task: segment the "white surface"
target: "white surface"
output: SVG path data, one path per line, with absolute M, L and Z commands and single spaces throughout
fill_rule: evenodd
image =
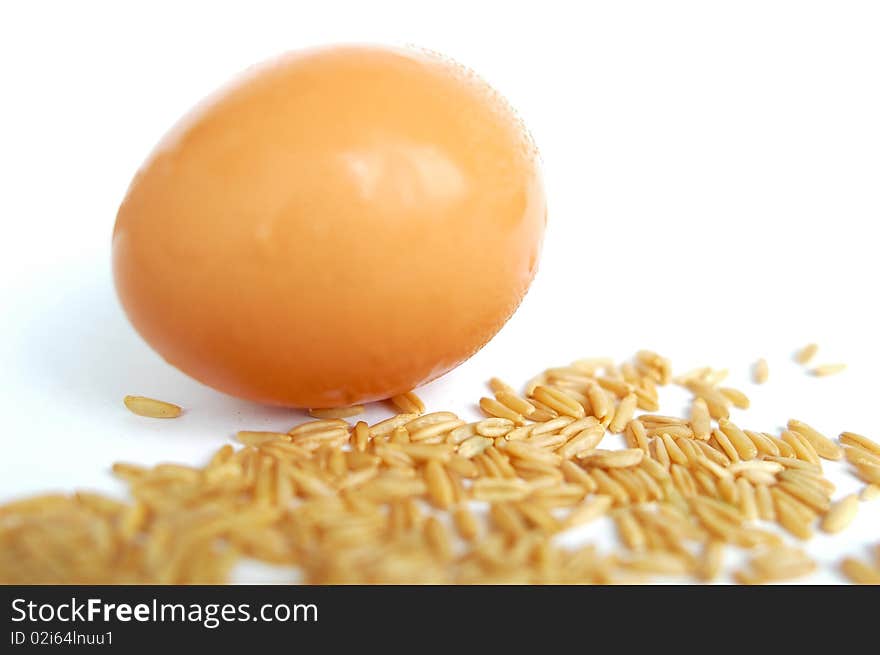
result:
M 263 408 L 217 394 L 181 375 L 148 349 L 127 323 L 114 297 L 109 267 L 110 234 L 116 210 L 132 174 L 159 136 L 194 102 L 242 68 L 279 51 L 325 42 L 362 41 L 420 45 L 443 52 L 474 68 L 508 97 L 524 118 L 542 151 L 551 211 L 540 274 L 522 307 L 495 340 L 459 369 L 420 392 L 431 408 L 453 409 L 470 416 L 490 374 L 518 382 L 546 366 L 593 354 L 627 357 L 638 348 L 650 347 L 671 357 L 678 370 L 704 364 L 732 368 L 732 382 L 749 392 L 754 406 L 741 420 L 745 427 L 775 430 L 793 415 L 833 435 L 845 429 L 877 437 L 876 221 L 880 213 L 880 6 L 873 2 L 603 3 L 543 2 L 511 10 L 507 3 L 373 2 L 365 3 L 146 3 L 18 3 L 0 8 L 0 181 L 0 353 L 4 454 L 0 460 L 0 500 L 50 489 L 120 489 L 107 472 L 113 460 L 199 462 L 240 428 L 282 429 L 302 418 L 297 412 Z M 826 564 L 880 539 L 880 503 L 862 505 L 854 527 L 839 537 L 816 536 L 807 549 Z M 129 393 L 152 395 L 185 405 L 186 415 L 175 422 L 143 419 L 126 412 L 120 398 Z M 847 373 L 827 379 L 808 378 L 791 360 L 792 350 L 811 340 L 822 346 L 818 360 L 848 362 Z M 760 355 L 769 359 L 772 380 L 760 389 L 748 383 L 748 366 Z M 828 464 L 840 495 L 858 487 L 855 479 Z M 612 544 L 607 524 L 595 524 L 585 535 Z M 834 582 L 841 578 L 825 568 L 809 582 Z M 679 404 L 685 397 L 671 390 L 663 397 Z

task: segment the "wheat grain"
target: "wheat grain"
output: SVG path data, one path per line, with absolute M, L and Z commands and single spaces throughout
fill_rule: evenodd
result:
M 629 467 L 638 465 L 643 459 L 644 453 L 641 449 L 607 450 L 599 450 L 595 449 L 580 454 L 579 459 L 586 464 L 603 468 Z
M 529 487 L 524 481 L 517 479 L 495 478 L 481 478 L 474 481 L 472 488 L 473 497 L 478 500 L 493 502 L 519 500 L 526 497 L 529 492 Z
M 747 396 L 741 391 L 734 388 L 722 387 L 717 390 L 734 406 L 740 409 L 746 409 L 750 406 L 750 402 Z
M 788 469 L 779 472 L 776 476 L 779 481 L 789 481 L 802 484 L 814 488 L 821 493 L 829 497 L 835 492 L 835 485 L 830 481 L 823 477 L 820 473 L 807 469 Z
M 769 486 L 765 484 L 759 484 L 755 486 L 755 500 L 759 518 L 766 521 L 775 521 L 776 517 L 773 501 Z
M 873 500 L 880 498 L 880 485 L 876 484 L 868 484 L 862 488 L 859 496 L 860 500 L 864 501 L 868 501 Z
M 810 486 L 802 481 L 782 480 L 775 487 L 781 489 L 806 505 L 812 508 L 817 512 L 825 512 L 829 510 L 830 506 L 830 502 L 827 496 L 816 487 Z
M 409 431 L 403 426 L 402 426 L 395 429 L 387 440 L 387 442 L 397 444 L 410 443 L 411 441 Z M 425 440 L 432 442 L 436 439 L 432 438 Z
M 790 419 L 787 424 L 788 429 L 795 432 L 803 437 L 808 441 L 819 456 L 825 459 L 834 460 L 840 460 L 843 454 L 839 446 L 810 426 L 805 423 L 794 419 Z
M 587 390 L 587 396 L 593 415 L 600 419 L 604 419 L 610 416 L 613 406 L 605 390 L 599 384 L 592 384 Z
M 555 476 L 549 477 L 543 478 L 536 478 L 530 481 L 532 489 L 531 498 L 542 503 L 545 507 L 552 508 L 569 507 L 579 504 L 585 497 L 586 491 L 581 485 L 564 482 Z
M 527 531 L 527 527 L 523 518 L 519 512 L 509 503 L 495 501 L 490 507 L 489 515 L 494 524 L 503 532 L 513 539 L 523 537 Z
M 384 420 L 377 423 L 370 427 L 370 434 L 372 438 L 387 436 L 391 434 L 396 428 L 404 426 L 419 415 L 413 413 L 403 413 Z M 304 426 L 299 426 L 293 430 L 302 428 Z
M 397 395 L 390 398 L 391 403 L 402 413 L 419 415 L 425 412 L 425 404 L 414 392 L 410 391 L 403 394 Z
M 511 420 L 503 418 L 489 418 L 478 422 L 475 426 L 476 434 L 486 437 L 502 437 L 513 429 L 514 424 Z
M 606 472 L 599 468 L 595 468 L 589 472 L 596 485 L 597 491 L 601 494 L 611 496 L 616 504 L 625 505 L 629 504 L 629 496 L 626 490 L 615 480 L 609 476 Z
M 561 416 L 550 420 L 537 424 L 532 428 L 530 435 L 534 437 L 539 435 L 561 431 L 564 428 L 575 421 L 572 417 L 566 416 Z
M 453 522 L 459 535 L 466 541 L 473 541 L 479 533 L 479 524 L 467 505 L 462 504 L 454 508 L 452 515 Z
M 588 428 L 592 428 L 600 425 L 599 421 L 593 416 L 589 416 L 570 422 L 557 432 L 563 437 L 568 438 Z
M 545 534 L 551 535 L 559 531 L 561 526 L 559 522 L 545 507 L 537 502 L 527 500 L 516 503 L 515 507 L 528 523 Z
M 795 353 L 795 361 L 803 365 L 809 363 L 818 351 L 818 345 L 814 343 L 810 343 Z
M 496 399 L 484 397 L 479 400 L 479 405 L 482 411 L 488 416 L 509 420 L 513 425 L 520 426 L 525 425 L 525 420 L 522 414 L 512 409 L 507 405 L 500 402 Z M 534 408 L 531 410 L 534 412 Z
M 754 363 L 752 373 L 754 384 L 762 384 L 766 383 L 769 377 L 769 368 L 766 359 L 760 358 Z
M 757 505 L 757 501 L 755 491 L 752 485 L 747 479 L 740 477 L 736 481 L 738 492 L 738 505 L 741 512 L 747 520 L 753 520 L 757 519 L 759 514 Z
M 689 438 L 693 437 L 693 433 L 690 427 L 684 424 L 676 425 L 660 425 L 646 429 L 648 437 L 653 437 L 663 435 L 667 435 L 671 437 L 680 437 Z
M 763 461 L 768 461 L 778 463 L 787 469 L 796 469 L 817 472 L 817 473 L 821 471 L 820 467 L 810 462 L 794 458 L 795 457 L 771 456 L 765 456 Z
M 693 511 L 695 515 L 707 532 L 715 538 L 727 543 L 735 541 L 736 535 L 736 525 L 732 524 L 716 513 L 708 506 L 697 502 L 701 498 L 696 496 L 689 499 L 693 504 Z
M 650 446 L 651 448 L 649 453 L 664 469 L 668 470 L 670 466 L 671 462 L 664 443 L 661 437 L 655 437 L 651 442 Z
M 626 433 L 631 442 L 628 447 L 637 447 L 646 452 L 648 452 L 650 444 L 643 424 L 638 420 L 633 420 L 628 423 L 626 430 Z
M 637 388 L 633 391 L 637 397 L 637 407 L 645 411 L 653 412 L 659 410 L 660 406 L 656 396 L 644 388 Z
M 699 449 L 706 458 L 720 466 L 725 467 L 729 465 L 731 461 L 722 451 L 705 441 L 694 441 L 693 445 Z
M 850 525 L 856 516 L 858 509 L 859 499 L 857 495 L 851 494 L 833 504 L 821 522 L 821 527 L 825 532 L 832 533 L 836 533 L 841 531 Z
M 611 468 L 606 471 L 609 476 L 623 488 L 627 492 L 630 502 L 634 504 L 644 503 L 648 501 L 648 493 L 647 489 L 640 478 L 633 473 L 633 469 L 621 468 Z
M 493 377 L 489 380 L 488 385 L 490 389 L 494 394 L 503 393 L 507 393 L 516 394 L 515 389 L 510 385 L 500 379 L 501 378 Z
M 724 543 L 716 540 L 710 540 L 705 544 L 697 571 L 698 576 L 705 581 L 711 581 L 717 578 L 723 566 L 724 554 Z
M 811 538 L 812 532 L 809 519 L 805 519 L 804 516 L 797 512 L 796 507 L 782 496 L 774 495 L 774 507 L 777 519 L 780 525 L 787 531 L 794 536 L 803 540 L 807 540 Z M 770 490 L 772 495 L 774 490 Z
M 691 473 L 696 484 L 702 495 L 715 498 L 719 496 L 717 485 L 714 478 L 704 470 L 700 469 L 694 469 Z
M 719 391 L 714 387 L 706 383 L 689 382 L 686 386 L 691 390 L 694 395 L 703 400 L 711 417 L 717 420 L 723 418 L 729 418 L 728 399 Z
M 779 437 L 775 437 L 767 433 L 762 433 L 763 436 L 770 440 L 776 447 L 779 452 L 780 457 L 796 459 L 796 454 L 789 444 L 780 438 Z
M 636 418 L 644 424 L 646 428 L 653 428 L 665 426 L 684 426 L 689 422 L 685 419 L 677 417 L 655 414 L 641 414 Z
M 348 440 L 350 435 L 347 428 L 334 427 L 311 431 L 303 434 L 295 434 L 291 437 L 294 444 L 303 448 L 310 450 L 314 450 L 323 446 L 340 445 Z
M 711 369 L 704 377 L 704 381 L 711 386 L 716 386 L 726 379 L 729 374 L 729 369 Z
M 854 466 L 857 476 L 866 482 L 873 484 L 880 484 L 880 466 L 877 466 L 861 463 Z
M 614 515 L 614 519 L 620 539 L 629 549 L 636 551 L 644 550 L 646 545 L 646 539 L 644 531 L 635 518 L 632 513 L 626 510 L 618 510 Z
M 750 430 L 743 430 L 744 434 L 751 440 L 757 450 L 758 454 L 763 455 L 779 456 L 780 452 L 778 446 L 768 437 L 760 433 Z
M 444 411 L 423 414 L 413 419 L 403 425 L 409 433 L 415 432 L 425 427 L 439 423 L 460 420 L 456 413 Z
M 537 423 L 544 423 L 558 417 L 560 415 L 554 410 L 546 406 L 532 398 L 530 401 L 536 408 L 535 412 L 529 415 L 528 419 Z
M 572 527 L 584 524 L 592 521 L 606 514 L 614 501 L 610 496 L 604 495 L 596 495 L 587 500 L 586 502 L 575 509 L 567 516 L 564 525 L 567 527 Z
M 726 467 L 707 457 L 705 457 L 700 459 L 698 463 L 716 478 L 719 479 L 733 479 L 733 473 Z
M 419 442 L 431 440 L 451 433 L 452 431 L 465 425 L 464 421 L 459 419 L 436 422 L 425 426 L 413 431 L 408 431 L 410 441 L 415 442 Z
M 739 489 L 734 479 L 729 477 L 722 478 L 718 478 L 716 485 L 719 493 L 719 497 L 725 502 L 731 505 L 737 505 L 739 497 Z
M 342 419 L 359 415 L 365 411 L 363 405 L 353 405 L 353 406 L 334 408 L 314 408 L 309 410 L 309 415 L 315 418 L 322 419 L 331 419 L 333 418 Z
M 179 417 L 182 413 L 182 408 L 174 404 L 142 396 L 128 395 L 124 397 L 124 404 L 131 412 L 140 416 L 151 418 L 161 418 L 166 419 Z
M 573 361 L 570 366 L 574 370 L 591 376 L 596 374 L 600 369 L 613 367 L 614 363 L 613 359 L 608 357 L 594 357 L 590 358 L 583 358 Z
M 575 419 L 585 417 L 585 412 L 584 407 L 573 398 L 565 392 L 555 388 L 542 385 L 539 385 L 531 395 L 537 400 L 562 415 L 569 416 Z
M 669 434 L 664 432 L 660 436 L 670 462 L 682 465 L 688 464 L 689 460 L 682 450 Z
M 458 445 L 457 454 L 462 457 L 470 459 L 478 455 L 493 444 L 492 439 L 481 436 L 475 436 L 467 439 Z
M 683 575 L 688 573 L 693 568 L 688 559 L 678 554 L 659 551 L 654 551 L 640 554 L 625 561 L 624 564 L 628 569 L 660 575 Z
M 577 484 L 583 487 L 589 493 L 595 492 L 598 488 L 595 481 L 583 468 L 571 461 L 567 460 L 563 460 L 560 465 L 560 471 L 562 472 L 564 479 L 568 482 Z
M 572 458 L 586 451 L 594 449 L 598 446 L 604 436 L 605 432 L 604 428 L 600 425 L 596 425 L 585 429 L 575 435 L 558 448 L 557 452 L 560 457 L 565 458 Z
M 427 462 L 432 460 L 436 460 L 444 463 L 450 460 L 455 451 L 455 446 L 450 444 L 405 443 L 397 445 L 401 451 L 409 456 L 416 462 Z
M 860 464 L 866 464 L 872 466 L 880 466 L 880 456 L 874 454 L 859 447 L 851 446 L 846 446 L 843 448 L 844 456 L 849 463 L 857 465 Z
M 670 474 L 675 485 L 684 497 L 688 497 L 697 495 L 697 486 L 694 479 L 686 468 L 679 464 L 672 464 L 670 468 Z
M 525 441 L 530 444 L 537 447 L 551 449 L 557 448 L 563 445 L 568 440 L 565 436 L 559 433 L 548 433 L 537 436 L 531 436 L 527 439 Z
M 634 386 L 624 380 L 607 377 L 599 377 L 595 380 L 601 388 L 612 393 L 617 397 L 621 399 L 625 397 L 633 392 Z
M 779 546 L 765 551 L 751 558 L 749 563 L 759 579 L 764 582 L 771 581 L 788 580 L 810 574 L 816 569 L 816 563 L 809 558 L 802 550 L 785 546 Z
M 517 414 L 527 417 L 533 415 L 536 411 L 536 407 L 531 403 L 517 394 L 506 391 L 500 391 L 496 393 L 496 399 L 501 403 Z
M 505 450 L 510 456 L 522 459 L 545 463 L 553 465 L 558 465 L 561 461 L 561 457 L 557 454 L 534 445 L 528 442 L 517 441 L 507 443 Z
M 493 445 L 488 448 L 484 451 L 484 455 L 492 461 L 498 469 L 502 477 L 511 478 L 517 478 L 516 471 L 511 464 L 508 456 L 500 452 L 498 448 Z
M 687 460 L 687 465 L 690 467 L 696 466 L 702 454 L 693 443 L 692 439 L 678 437 L 672 440 L 685 456 Z
M 448 470 L 463 478 L 470 479 L 478 476 L 478 470 L 474 462 L 463 456 L 459 451 L 450 457 L 446 464 Z
M 859 447 L 876 455 L 880 456 L 880 444 L 866 437 L 856 433 L 850 432 L 844 432 L 840 434 L 839 439 L 842 444 Z
M 527 425 L 513 428 L 513 429 L 503 436 L 504 439 L 510 441 L 523 440 L 529 437 L 535 425 Z
M 690 370 L 672 379 L 674 383 L 684 386 L 691 381 L 704 381 L 706 377 L 712 371 L 711 367 L 706 366 L 702 367 L 698 367 Z
M 820 377 L 835 375 L 843 372 L 846 368 L 846 364 L 840 363 L 835 363 L 831 364 L 824 364 L 816 366 L 809 371 L 813 376 Z
M 638 399 L 634 393 L 630 393 L 623 397 L 617 407 L 613 418 L 608 427 L 609 431 L 616 434 L 623 432 L 629 422 L 632 418 L 637 405 Z
M 432 503 L 439 508 L 445 509 L 451 506 L 454 501 L 454 492 L 452 483 L 447 473 L 442 464 L 438 460 L 432 459 L 425 464 L 424 471 L 424 476 L 427 488 L 428 496 Z
M 737 426 L 733 423 L 725 419 L 719 420 L 719 428 L 726 436 L 735 449 L 741 460 L 751 460 L 758 456 L 758 449 L 751 439 Z
M 713 441 L 732 463 L 741 461 L 739 453 L 724 431 L 720 429 L 713 429 L 710 444 L 711 445 Z
M 353 436 L 352 440 L 355 450 L 362 453 L 366 450 L 370 437 L 370 432 L 369 427 L 365 421 L 359 421 L 355 426 L 353 430 Z
M 695 398 L 691 405 L 690 420 L 690 424 L 695 438 L 702 440 L 707 440 L 711 432 L 711 419 L 707 405 L 704 399 L 700 398 Z
M 880 568 L 872 566 L 853 557 L 847 557 L 842 560 L 840 567 L 843 574 L 852 582 L 856 584 L 867 585 L 880 585 Z
M 819 466 L 819 457 L 812 445 L 803 437 L 798 433 L 790 430 L 786 430 L 782 432 L 781 438 L 785 443 L 789 445 L 796 458 Z

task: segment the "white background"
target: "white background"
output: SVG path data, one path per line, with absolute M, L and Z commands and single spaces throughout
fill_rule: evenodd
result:
M 833 435 L 846 429 L 877 437 L 876 222 L 880 213 L 880 7 L 874 2 L 381 2 L 322 2 L 159 3 L 3 3 L 0 9 L 0 405 L 4 450 L 0 460 L 0 501 L 44 490 L 100 489 L 119 492 L 107 469 L 114 460 L 200 462 L 238 429 L 288 428 L 302 415 L 229 399 L 188 379 L 151 352 L 128 325 L 114 296 L 109 264 L 110 236 L 116 210 L 134 171 L 160 136 L 191 105 L 244 67 L 284 50 L 331 42 L 414 44 L 443 52 L 475 69 L 509 98 L 530 128 L 542 152 L 551 215 L 540 272 L 524 304 L 503 331 L 477 356 L 421 393 L 432 409 L 454 409 L 469 417 L 489 375 L 520 382 L 541 368 L 586 355 L 628 356 L 638 348 L 653 348 L 671 357 L 678 370 L 705 363 L 732 369 L 732 381 L 753 396 L 753 410 L 735 418 L 745 426 L 774 431 L 793 415 Z M 863 504 L 853 529 L 835 538 L 816 536 L 807 549 L 827 565 L 880 539 L 879 504 Z M 120 401 L 128 393 L 158 396 L 184 405 L 188 413 L 177 421 L 152 421 L 129 414 Z M 822 345 L 818 361 L 845 361 L 850 369 L 836 378 L 814 379 L 791 361 L 792 350 L 811 340 Z M 772 380 L 762 388 L 748 383 L 748 366 L 761 355 L 769 359 Z M 841 494 L 859 487 L 841 467 L 827 466 Z M 585 537 L 613 544 L 607 524 L 595 524 Z M 833 583 L 841 578 L 827 566 L 808 581 Z M 686 396 L 670 390 L 666 410 L 677 411 Z

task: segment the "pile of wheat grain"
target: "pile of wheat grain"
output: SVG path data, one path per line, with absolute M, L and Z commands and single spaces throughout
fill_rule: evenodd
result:
M 720 573 L 727 544 L 750 550 L 749 566 L 734 575 L 740 583 L 786 580 L 809 573 L 817 566 L 802 549 L 786 544 L 786 539 L 808 541 L 816 526 L 830 533 L 842 530 L 852 521 L 860 502 L 855 495 L 833 501 L 834 485 L 822 475 L 822 459 L 847 460 L 866 485 L 860 495 L 863 500 L 880 496 L 880 444 L 847 431 L 835 442 L 795 419 L 779 435 L 743 429 L 730 420 L 730 408 L 747 409 L 750 400 L 740 391 L 723 386 L 724 373 L 707 367 L 674 378 L 669 360 L 643 350 L 619 367 L 605 359 L 582 360 L 547 370 L 529 382 L 522 394 L 496 378 L 489 383 L 493 395 L 478 402 L 487 418 L 470 424 L 449 411 L 428 412 L 414 393 L 392 399 L 400 413 L 375 424 L 346 422 L 363 409 L 315 410 L 316 419 L 293 427 L 289 432 L 239 432 L 240 448 L 223 445 L 203 468 L 166 463 L 150 468 L 119 462 L 113 472 L 128 484 L 131 501 L 122 502 L 92 493 L 40 496 L 0 506 L 0 583 L 224 583 L 241 557 L 299 567 L 307 583 L 635 583 L 662 574 L 712 580 Z M 622 547 L 606 554 L 589 545 L 572 550 L 556 544 L 560 534 L 608 513 L 614 521 Z M 660 415 L 658 385 L 680 384 L 693 394 L 689 416 Z M 840 569 L 855 582 L 878 581 L 880 563 L 847 558 Z M 177 417 L 177 406 L 129 396 L 128 408 L 146 416 Z M 602 448 L 607 433 L 623 434 L 627 449 Z M 766 363 L 756 364 L 756 380 L 767 380 Z M 767 528 L 775 522 L 789 535 Z

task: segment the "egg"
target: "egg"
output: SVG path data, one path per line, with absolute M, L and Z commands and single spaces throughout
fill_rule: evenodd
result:
M 123 308 L 137 331 L 168 363 L 218 391 L 262 403 L 294 407 L 326 408 L 382 399 L 413 389 L 451 370 L 479 350 L 517 309 L 535 274 L 546 222 L 546 204 L 535 146 L 515 113 L 500 95 L 470 71 L 439 56 L 414 50 L 367 46 L 338 46 L 293 52 L 252 69 L 195 108 L 162 139 L 134 177 L 118 211 L 112 245 L 114 279 Z

